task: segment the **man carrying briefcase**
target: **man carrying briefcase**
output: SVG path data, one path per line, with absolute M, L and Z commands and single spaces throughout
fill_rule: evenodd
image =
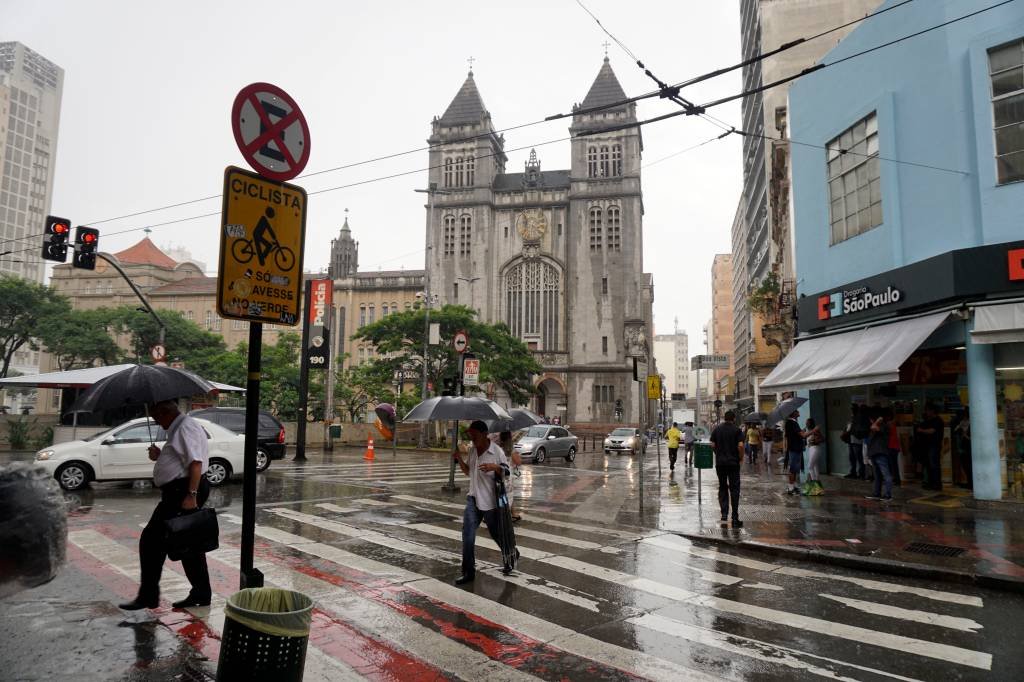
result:
M 149 406 L 149 414 L 154 421 L 167 431 L 167 439 L 162 449 L 151 444 L 148 457 L 155 462 L 153 475 L 154 485 L 161 490 L 161 499 L 141 535 L 139 543 L 141 583 L 135 600 L 120 605 L 121 609 L 134 610 L 159 606 L 159 583 L 167 553 L 165 521 L 202 507 L 209 495 L 209 484 L 205 477 L 208 466 L 208 444 L 207 435 L 201 425 L 193 418 L 179 412 L 176 401 L 168 400 Z M 182 566 L 192 587 L 187 597 L 172 604 L 173 608 L 181 608 L 210 605 L 212 595 L 205 552 L 191 552 L 182 556 Z

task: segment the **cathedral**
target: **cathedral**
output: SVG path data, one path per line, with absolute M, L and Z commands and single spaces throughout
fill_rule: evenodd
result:
M 506 172 L 505 138 L 497 133 L 471 72 L 443 114 L 432 121 L 429 157 L 429 182 L 437 189 L 426 217 L 430 287 L 440 302 L 472 306 L 484 322 L 503 322 L 534 351 L 544 370 L 536 379 L 537 394 L 531 407 L 539 414 L 570 424 L 637 423 L 644 384 L 633 381 L 633 356 L 646 356 L 651 347 L 653 280 L 643 269 L 641 162 L 642 142 L 640 127 L 621 127 L 637 121 L 634 103 L 622 103 L 627 98 L 606 57 L 582 103 L 573 106 L 570 168 L 546 171 L 534 150 L 522 172 Z

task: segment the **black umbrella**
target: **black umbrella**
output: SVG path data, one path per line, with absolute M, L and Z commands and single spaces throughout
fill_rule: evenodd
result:
M 492 432 L 507 431 L 514 431 L 530 427 L 531 426 L 542 423 L 543 419 L 528 409 L 522 408 L 515 408 L 508 410 L 511 419 L 497 419 L 487 420 L 488 429 Z
M 162 365 L 136 365 L 102 379 L 84 391 L 70 409 L 91 412 L 114 409 L 132 405 L 143 404 L 147 405 L 163 401 L 202 394 L 215 394 L 219 391 L 208 381 L 191 372 Z
M 425 421 L 466 420 L 506 420 L 511 419 L 511 415 L 495 402 L 483 398 L 471 397 L 437 396 L 423 401 L 414 407 L 404 418 L 404 422 Z
M 747 415 L 743 419 L 744 423 L 760 423 L 765 421 L 768 419 L 768 415 L 766 413 L 758 411 L 759 412 L 753 412 Z
M 786 419 L 803 404 L 807 402 L 806 398 L 795 396 L 782 401 L 768 416 L 767 420 L 769 425 L 773 426 Z

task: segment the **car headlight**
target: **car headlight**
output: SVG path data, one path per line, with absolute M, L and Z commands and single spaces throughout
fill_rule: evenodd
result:
M 49 449 L 47 450 L 42 450 L 37 453 L 35 457 L 36 461 L 43 461 L 48 460 L 54 455 L 54 451 Z
M 607 447 L 609 447 L 611 446 L 611 442 L 610 438 L 606 438 L 604 441 L 604 445 Z
M 629 447 L 635 447 L 636 443 L 637 442 L 636 437 L 631 437 L 623 444 Z
M 530 452 L 533 448 L 533 444 L 521 444 L 520 443 L 519 448 L 522 452 Z

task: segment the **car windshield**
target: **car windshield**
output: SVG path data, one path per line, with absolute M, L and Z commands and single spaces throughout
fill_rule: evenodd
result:
M 548 427 L 542 426 L 532 426 L 525 432 L 524 437 L 531 438 L 531 437 L 536 438 L 545 436 Z
M 611 434 L 613 436 L 630 436 L 634 435 L 634 430 L 627 428 L 619 428 L 614 430 Z
M 84 437 L 81 440 L 85 442 L 89 442 L 101 439 L 111 435 L 117 429 L 124 427 L 127 422 L 92 435 Z M 160 427 L 153 421 L 151 425 L 153 429 L 158 429 Z M 146 422 L 142 421 L 139 425 L 144 426 Z

